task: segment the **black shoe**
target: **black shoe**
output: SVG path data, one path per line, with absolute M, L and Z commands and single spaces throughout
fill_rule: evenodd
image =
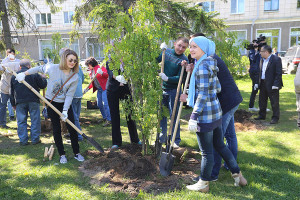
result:
M 10 116 L 10 121 L 15 121 L 15 117 L 14 116 Z
M 102 118 L 98 120 L 97 123 L 102 123 L 106 121 L 104 118 Z
M 270 123 L 271 124 L 277 124 L 278 122 L 278 120 L 276 119 L 272 119 Z
M 256 117 L 258 118 L 253 118 L 256 120 L 265 120 L 265 118 L 261 116 Z
M 41 143 L 41 140 L 40 140 L 36 142 L 32 142 L 32 145 L 35 145 Z
M 9 129 L 11 128 L 6 125 L 0 125 L 0 128 Z
M 18 143 L 21 145 L 19 146 L 25 146 L 30 144 L 28 142 L 24 143 L 20 143 L 22 142 Z

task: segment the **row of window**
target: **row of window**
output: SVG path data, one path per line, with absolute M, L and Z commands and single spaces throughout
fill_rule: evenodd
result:
M 52 24 L 51 13 L 38 13 L 40 14 L 36 14 L 36 25 L 50 25 Z M 72 11 L 65 11 L 67 12 L 63 12 L 64 20 L 64 24 L 69 24 L 73 23 L 73 18 L 74 12 Z
M 97 58 L 95 59 L 100 60 L 104 58 L 103 44 L 99 43 L 97 39 L 95 38 L 86 38 L 86 56 L 89 57 L 91 56 Z M 50 40 L 39 40 L 40 59 L 44 59 L 46 57 L 44 51 L 46 48 L 51 49 L 55 48 L 54 47 L 52 44 L 52 40 L 48 39 Z M 70 43 L 70 40 L 66 38 L 62 39 L 64 43 L 64 46 L 73 50 L 80 56 L 80 49 L 79 42 L 80 41 L 76 40 L 72 43 Z
M 275 29 L 269 29 L 257 30 L 256 33 L 256 37 L 259 37 L 260 34 L 264 35 L 266 37 L 266 41 L 268 45 L 270 45 L 273 49 L 274 47 L 279 51 L 286 51 L 286 49 L 281 49 L 280 46 L 280 40 L 281 36 L 280 35 L 281 29 Z M 290 28 L 289 47 L 297 45 L 300 45 L 300 27 L 296 27 L 294 28 Z M 239 41 L 235 44 L 240 44 L 243 42 L 241 41 L 247 40 L 247 31 L 246 30 L 242 30 L 238 31 L 232 31 L 237 33 L 237 41 Z M 246 54 L 246 50 L 243 48 L 241 49 L 240 50 L 241 54 L 244 55 Z

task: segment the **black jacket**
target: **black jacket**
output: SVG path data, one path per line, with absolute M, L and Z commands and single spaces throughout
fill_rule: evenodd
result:
M 275 86 L 281 89 L 283 85 L 282 78 L 282 63 L 281 58 L 272 54 L 269 60 L 265 73 L 265 83 L 267 90 L 271 91 L 272 90 L 272 86 Z M 260 66 L 259 75 L 256 81 L 256 84 L 260 84 L 261 80 L 263 63 L 263 59 L 260 60 L 259 68 Z
M 243 101 L 243 99 L 237 86 L 229 70 L 224 61 L 215 54 L 213 57 L 217 62 L 217 66 L 219 69 L 217 76 L 220 82 L 221 86 L 221 92 L 217 94 L 217 96 L 221 105 L 222 111 L 223 111 L 223 115 L 238 105 Z
M 15 105 L 21 103 L 34 102 L 39 102 L 39 97 L 34 94 L 29 88 L 22 83 L 19 83 L 15 78 L 15 76 L 12 76 L 11 83 L 11 96 L 10 98 L 12 106 L 17 106 Z M 40 89 L 42 89 L 46 88 L 47 84 L 47 79 L 43 78 L 38 74 L 31 74 L 33 75 L 28 75 L 25 77 L 25 81 L 30 85 L 37 91 L 39 92 Z M 16 73 L 26 72 L 29 69 L 25 67 L 21 67 L 23 68 Z

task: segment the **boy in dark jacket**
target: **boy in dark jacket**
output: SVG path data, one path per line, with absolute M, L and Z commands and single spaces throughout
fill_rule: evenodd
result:
M 31 140 L 32 144 L 37 144 L 41 142 L 39 137 L 41 132 L 40 113 L 40 102 L 38 97 L 28 88 L 22 83 L 19 83 L 15 78 L 15 76 L 12 76 L 11 83 L 11 96 L 10 98 L 12 106 L 16 109 L 17 117 L 17 123 L 18 127 L 17 130 L 20 141 L 20 145 L 28 145 L 27 121 L 28 115 L 29 111 L 31 122 Z M 38 74 L 34 74 L 26 76 L 25 81 L 29 84 L 36 90 L 39 92 L 40 89 L 46 88 L 47 84 L 47 80 Z M 31 63 L 29 59 L 24 59 L 20 61 L 20 69 L 17 73 L 24 72 L 31 68 Z

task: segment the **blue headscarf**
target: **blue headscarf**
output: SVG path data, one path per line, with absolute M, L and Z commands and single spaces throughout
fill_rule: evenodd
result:
M 194 107 L 195 97 L 195 75 L 196 73 L 199 69 L 200 64 L 203 60 L 209 56 L 213 56 L 215 53 L 215 43 L 212 41 L 203 36 L 197 36 L 199 37 L 192 38 L 190 41 L 190 45 L 191 43 L 191 42 L 195 42 L 197 46 L 199 46 L 205 54 L 197 61 L 192 73 L 189 86 L 189 92 L 188 96 L 187 103 L 189 106 Z

